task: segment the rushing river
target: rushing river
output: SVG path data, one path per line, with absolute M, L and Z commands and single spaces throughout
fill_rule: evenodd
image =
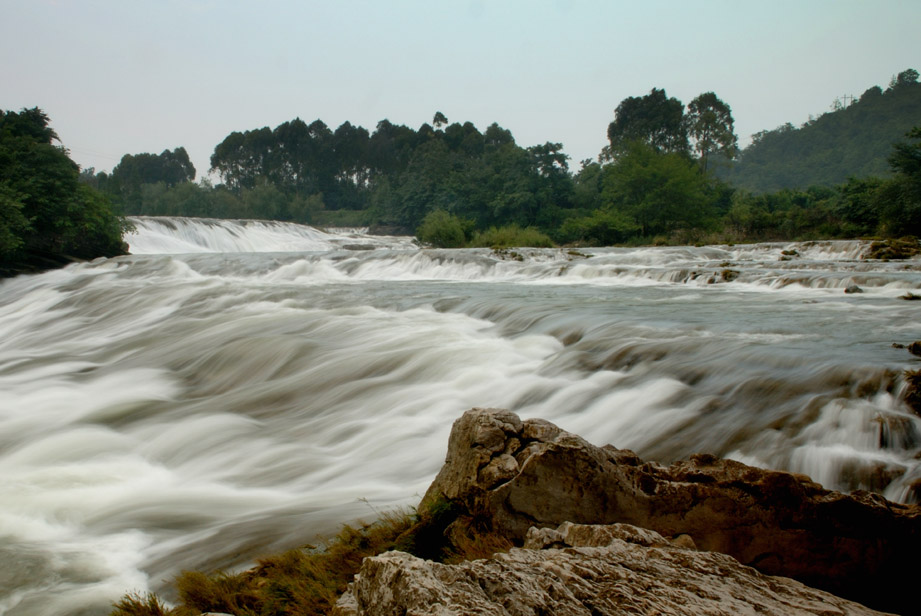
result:
M 904 406 L 902 372 L 919 366 L 907 352 L 891 345 L 921 339 L 921 303 L 899 298 L 921 287 L 921 260 L 886 263 L 860 260 L 866 244 L 850 242 L 667 248 L 556 250 L 421 250 L 406 238 L 373 237 L 354 232 L 328 233 L 292 224 L 152 218 L 135 220 L 139 232 L 127 238 L 135 254 L 0 282 L 0 615 L 107 615 L 112 602 L 130 591 L 161 590 L 179 570 L 241 567 L 262 554 L 309 543 L 345 522 L 396 506 L 415 504 L 442 464 L 451 422 L 472 406 L 505 407 L 527 417 L 543 417 L 598 444 L 610 443 L 664 463 L 703 451 L 757 465 L 805 473 L 832 489 L 869 489 L 901 502 L 916 500 L 912 484 L 921 480 L 921 421 Z M 864 293 L 844 294 L 850 284 Z

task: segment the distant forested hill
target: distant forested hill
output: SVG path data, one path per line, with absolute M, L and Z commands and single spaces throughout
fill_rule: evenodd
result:
M 888 158 L 894 142 L 901 140 L 909 129 L 921 123 L 921 85 L 917 71 L 909 68 L 893 78 L 885 91 L 876 86 L 870 88 L 851 104 L 839 100 L 835 102 L 836 109 L 811 120 L 798 129 L 788 123 L 773 130 L 757 133 L 752 144 L 742 151 L 739 161 L 730 167 L 724 167 L 718 172 L 721 178 L 740 188 L 760 193 L 786 189 L 800 189 L 816 185 L 830 186 L 843 183 L 850 177 L 889 176 Z

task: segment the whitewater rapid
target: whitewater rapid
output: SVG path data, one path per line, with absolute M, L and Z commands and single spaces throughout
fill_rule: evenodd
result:
M 860 259 L 866 244 L 850 242 L 654 248 L 463 250 L 422 250 L 409 238 L 372 237 L 361 230 L 324 231 L 287 223 L 139 218 L 128 241 L 135 254 L 2 281 L 0 293 L 0 613 L 13 615 L 104 614 L 126 592 L 162 591 L 179 570 L 246 566 L 261 554 L 311 543 L 343 523 L 390 507 L 415 504 L 441 465 L 452 420 L 472 406 L 507 407 L 525 417 L 543 417 L 598 444 L 610 443 L 663 463 L 703 451 L 766 467 L 805 473 L 832 489 L 871 489 L 893 500 L 915 502 L 921 473 L 921 421 L 904 406 L 902 373 L 919 362 L 891 344 L 921 340 L 920 305 L 900 298 L 921 288 L 920 260 L 885 263 Z

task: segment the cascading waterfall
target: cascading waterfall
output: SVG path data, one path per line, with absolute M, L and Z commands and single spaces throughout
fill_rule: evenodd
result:
M 870 489 L 897 501 L 915 502 L 921 477 L 921 422 L 902 402 L 903 370 L 918 368 L 916 359 L 891 344 L 921 339 L 918 304 L 900 297 L 921 287 L 921 260 L 885 263 L 860 259 L 866 244 L 851 241 L 667 248 L 468 250 L 421 250 L 408 238 L 373 237 L 360 231 L 328 232 L 286 223 L 136 217 L 136 233 L 126 238 L 136 254 L 3 281 L 0 292 L 0 613 L 12 615 L 103 614 L 125 592 L 161 590 L 179 570 L 245 566 L 261 554 L 310 543 L 347 520 L 375 517 L 373 509 L 415 504 L 440 466 L 452 421 L 470 406 L 507 407 L 526 417 L 544 417 L 599 444 L 610 443 L 664 463 L 700 451 L 807 474 L 832 489 Z M 854 284 L 864 292 L 844 294 Z

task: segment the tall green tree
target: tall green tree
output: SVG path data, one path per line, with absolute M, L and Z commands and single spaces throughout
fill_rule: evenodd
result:
M 707 92 L 699 95 L 688 104 L 685 120 L 688 135 L 693 142 L 693 147 L 698 155 L 703 171 L 707 172 L 711 155 L 718 154 L 727 160 L 734 159 L 738 152 L 738 139 L 734 131 L 734 122 L 730 107 L 712 92 Z
M 620 102 L 615 111 L 615 120 L 608 125 L 609 157 L 616 158 L 627 150 L 630 143 L 636 141 L 643 143 L 658 152 L 675 153 L 686 153 L 690 150 L 687 128 L 683 119 L 684 105 L 680 100 L 668 97 L 664 89 L 653 88 L 648 95 L 640 97 L 629 97 Z

